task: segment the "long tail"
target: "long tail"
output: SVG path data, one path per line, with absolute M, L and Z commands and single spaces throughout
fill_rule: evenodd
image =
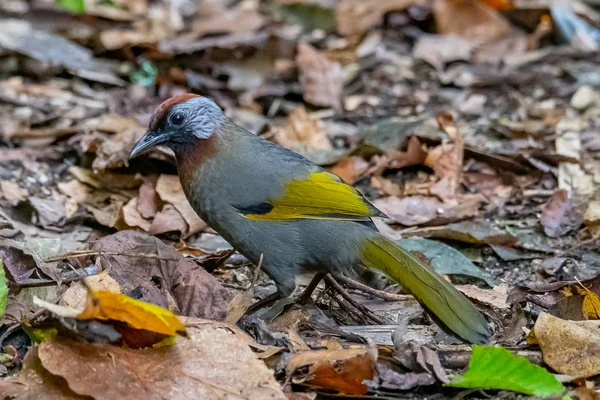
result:
M 427 265 L 394 243 L 381 235 L 377 235 L 366 242 L 362 250 L 362 261 L 365 267 L 371 270 L 378 270 L 410 291 L 421 304 L 432 313 L 450 330 L 466 341 L 477 344 L 483 344 L 488 342 L 491 334 L 487 322 L 473 304 L 449 282 Z

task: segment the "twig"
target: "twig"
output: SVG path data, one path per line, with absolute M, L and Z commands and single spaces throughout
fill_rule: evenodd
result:
M 375 289 L 369 286 L 356 281 L 345 276 L 336 274 L 335 279 L 349 286 L 380 298 L 386 301 L 404 301 L 409 300 L 415 298 L 410 295 L 403 295 L 391 293 L 380 290 Z
M 63 274 L 63 278 L 61 283 L 68 283 L 82 279 L 86 277 L 98 274 L 98 267 L 94 265 L 82 269 L 69 271 L 68 271 Z M 33 287 L 50 286 L 58 284 L 56 281 L 49 279 L 28 279 L 20 283 L 15 283 L 20 287 Z
M 384 320 L 375 314 L 365 306 L 355 301 L 335 279 L 329 274 L 324 276 L 324 281 L 339 294 L 344 300 L 363 313 L 363 314 L 374 322 L 381 325 L 385 325 L 386 323 Z

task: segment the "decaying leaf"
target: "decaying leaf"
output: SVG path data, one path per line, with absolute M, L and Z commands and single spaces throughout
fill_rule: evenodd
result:
M 563 189 L 558 189 L 544 206 L 540 220 L 544 228 L 544 232 L 551 237 L 560 237 L 573 230 L 579 228 L 583 221 L 583 217 L 585 202 L 574 200 L 575 195 L 569 196 L 568 192 Z
M 600 373 L 600 336 L 599 332 L 600 326 L 600 321 L 596 320 L 590 321 L 569 321 L 558 318 L 546 313 L 541 313 L 534 326 L 535 337 L 541 348 L 545 363 L 560 373 L 578 377 L 590 377 Z
M 31 377 L 27 369 L 16 377 L 0 382 L 0 388 L 8 387 L 15 394 L 39 393 L 37 385 L 45 387 L 48 382 L 48 390 L 54 390 L 61 399 L 66 387 L 81 396 L 90 396 L 96 399 L 138 399 L 142 397 L 149 400 L 198 398 L 214 400 L 243 398 L 285 400 L 285 396 L 268 368 L 250 349 L 243 333 L 231 330 L 213 321 L 190 319 L 185 322 L 191 340 L 178 339 L 173 346 L 135 350 L 100 344 L 92 346 L 86 343 L 67 339 L 47 340 L 39 346 L 39 361 L 35 361 L 35 352 L 30 353 L 34 362 L 42 362 Z M 62 382 L 46 381 L 47 377 Z M 43 377 L 43 384 L 39 381 L 39 376 Z M 57 397 L 49 396 L 41 399 Z
M 59 376 L 53 374 L 43 367 L 38 355 L 38 347 L 32 347 L 27 353 L 23 361 L 23 367 L 19 374 L 11 377 L 0 380 L 0 393 L 4 396 L 20 399 L 28 399 L 51 400 L 61 399 L 68 400 L 86 400 L 90 397 L 80 395 L 71 390 L 65 380 Z
M 192 260 L 184 258 L 175 248 L 166 245 L 158 239 L 140 232 L 122 231 L 98 240 L 91 245 L 92 249 L 101 253 L 96 262 L 101 268 L 109 270 L 109 274 L 120 284 L 125 295 L 136 291 L 142 300 L 165 308 L 169 306 L 168 293 L 172 294 L 182 315 L 201 317 L 221 320 L 225 318 L 229 294 L 214 277 L 209 274 Z
M 343 85 L 343 72 L 340 64 L 329 60 L 326 56 L 308 44 L 301 42 L 298 45 L 298 53 L 296 57 L 296 62 L 300 70 L 300 82 L 303 88 L 305 101 L 318 106 L 332 107 L 337 110 L 341 110 L 341 96 Z
M 308 375 L 294 380 L 329 389 L 333 389 L 348 395 L 364 395 L 367 391 L 367 387 L 362 381 L 373 379 L 377 357 L 377 348 L 373 345 L 368 347 L 353 349 L 320 350 L 303 352 L 296 355 L 291 359 L 286 368 L 286 372 L 289 376 L 302 367 L 308 366 Z

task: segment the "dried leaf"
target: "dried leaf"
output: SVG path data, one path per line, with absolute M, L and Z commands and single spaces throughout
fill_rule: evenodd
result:
M 373 379 L 377 354 L 377 350 L 374 345 L 366 348 L 334 350 L 325 350 L 309 351 L 297 354 L 291 359 L 286 368 L 287 375 L 291 375 L 301 367 L 308 366 L 308 376 L 301 380 L 312 385 L 335 390 L 348 395 L 365 395 L 368 388 L 362 381 Z
M 483 4 L 477 0 L 435 0 L 433 6 L 433 12 L 436 23 L 437 29 L 440 34 L 453 34 L 468 39 L 473 39 L 482 40 L 491 39 L 511 32 L 513 28 L 499 13 Z
M 207 226 L 205 222 L 201 220 L 197 214 L 193 209 L 186 198 L 180 183 L 178 176 L 172 175 L 161 175 L 158 179 L 156 186 L 156 192 L 164 202 L 170 203 L 175 207 L 189 226 L 188 231 L 183 233 L 185 238 L 202 230 Z
M 138 211 L 138 202 L 139 198 L 135 197 L 128 202 L 121 210 L 123 218 L 123 220 L 128 227 L 138 227 L 148 232 L 151 226 L 151 222 L 143 218 L 141 214 Z
M 282 128 L 275 129 L 275 140 L 282 146 L 292 149 L 302 146 L 308 146 L 306 147 L 328 150 L 333 148 L 327 136 L 326 128 L 323 122 L 313 118 L 309 115 L 304 107 L 300 106 L 292 111 L 288 116 L 286 125 Z
M 542 312 L 534 325 L 535 336 L 540 346 L 545 363 L 560 373 L 578 377 L 590 377 L 600 373 L 600 336 L 599 332 L 600 326 L 600 321 L 596 320 L 590 321 L 567 321 Z
M 154 218 L 147 232 L 153 235 L 157 235 L 169 232 L 180 232 L 181 236 L 185 235 L 188 230 L 188 225 L 179 212 L 170 204 L 166 204 L 158 214 Z
M 341 110 L 341 97 L 343 86 L 343 71 L 340 64 L 329 60 L 326 56 L 308 44 L 299 41 L 298 48 L 298 53 L 296 57 L 296 62 L 300 71 L 300 75 L 299 79 L 303 88 L 304 98 L 308 102 L 317 106 L 332 107 L 337 110 Z
M 347 183 L 351 185 L 355 183 L 359 179 L 360 179 L 368 168 L 369 164 L 361 157 L 355 156 L 345 157 L 341 159 L 331 168 L 331 172 L 332 172 L 340 177 Z
M 336 16 L 338 31 L 342 36 L 361 35 L 366 32 L 373 26 L 381 23 L 383 19 L 384 14 L 391 11 L 402 11 L 415 3 L 415 0 L 343 0 L 338 3 L 336 10 Z
M 63 377 L 73 391 L 99 400 L 120 399 L 138 399 L 157 400 L 167 398 L 175 400 L 195 398 L 211 400 L 235 398 L 286 400 L 270 369 L 253 354 L 244 338 L 238 334 L 209 321 L 195 320 L 200 323 L 187 323 L 191 341 L 179 338 L 173 346 L 138 350 L 126 349 L 100 344 L 92 346 L 84 343 L 62 339 L 42 343 L 39 348 L 39 357 L 44 367 L 53 375 Z
M 178 307 L 183 315 L 223 320 L 226 315 L 227 304 L 230 296 L 217 280 L 192 260 L 184 258 L 175 248 L 166 245 L 156 238 L 140 232 L 122 231 L 98 240 L 91 245 L 92 249 L 101 253 L 108 253 L 97 258 L 96 262 L 103 270 L 108 269 L 110 275 L 121 285 L 123 292 L 127 294 L 135 291 L 140 294 L 142 300 L 165 308 L 169 306 L 167 292 L 171 294 L 176 301 Z
M 16 182 L 7 180 L 0 180 L 0 195 L 10 202 L 11 205 L 15 206 L 21 202 L 26 200 L 29 193 L 26 189 L 20 187 Z
M 540 220 L 546 234 L 550 237 L 560 237 L 580 227 L 583 221 L 583 216 L 585 203 L 574 199 L 574 194 L 570 199 L 568 193 L 565 189 L 560 189 L 555 191 L 543 208 Z
M 23 367 L 19 374 L 0 380 L 0 393 L 7 398 L 26 399 L 49 400 L 63 399 L 64 400 L 88 400 L 89 397 L 79 395 L 70 389 L 68 384 L 64 379 L 49 372 L 43 367 L 38 355 L 38 347 L 32 347 L 27 353 L 23 361 Z
M 376 200 L 372 203 L 379 209 L 396 222 L 407 226 L 424 225 L 439 225 L 457 221 L 477 216 L 479 213 L 479 206 L 486 199 L 481 195 L 464 195 L 455 203 L 445 203 L 433 197 L 415 196 L 402 198 L 390 197 Z

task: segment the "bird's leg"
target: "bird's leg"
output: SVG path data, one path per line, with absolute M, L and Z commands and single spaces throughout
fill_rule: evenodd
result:
M 277 291 L 273 293 L 260 300 L 253 304 L 246 310 L 245 315 L 250 315 L 262 308 L 270 305 L 276 301 L 281 297 L 279 291 Z
M 311 298 L 312 294 L 318 285 L 323 279 L 327 273 L 321 272 L 317 272 L 304 290 L 296 300 L 296 303 L 301 304 L 306 304 Z

